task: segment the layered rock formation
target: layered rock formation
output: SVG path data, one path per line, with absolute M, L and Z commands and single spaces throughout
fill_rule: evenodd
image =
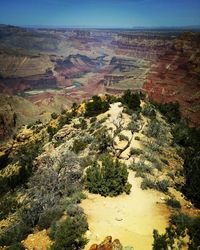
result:
M 156 59 L 158 56 L 163 54 L 167 48 L 171 46 L 173 42 L 174 34 L 173 32 L 164 32 L 164 33 L 157 31 L 150 31 L 152 30 L 147 31 L 143 30 L 145 31 L 124 32 L 117 34 L 117 35 L 112 43 L 112 45 L 116 47 L 116 52 L 119 53 L 123 54 L 127 54 L 134 57 L 152 60 Z
M 199 50 L 200 34 L 198 33 L 184 33 L 175 41 L 173 45 L 170 49 L 166 50 L 165 54 L 159 57 L 157 61 L 152 65 L 150 73 L 144 86 L 145 91 L 149 94 L 150 98 L 160 102 L 174 102 L 179 101 L 182 113 L 191 125 L 195 125 L 200 126 L 200 58 L 200 48 Z

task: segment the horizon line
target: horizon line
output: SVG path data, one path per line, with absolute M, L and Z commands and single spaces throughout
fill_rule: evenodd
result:
M 158 25 L 147 26 L 143 25 L 131 26 L 124 27 L 126 26 L 119 27 L 121 26 L 109 26 L 87 25 L 60 25 L 42 24 L 37 24 L 19 25 L 15 24 L 1 23 L 0 25 L 10 26 L 26 28 L 44 28 L 51 29 L 49 28 L 72 29 L 183 29 L 187 28 L 196 29 L 200 29 L 200 24 L 190 25 L 192 24 L 184 25 L 179 25 L 175 26 L 163 25 L 158 26 Z

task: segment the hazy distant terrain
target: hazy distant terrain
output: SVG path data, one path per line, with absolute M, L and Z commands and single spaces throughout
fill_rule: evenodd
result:
M 170 101 L 179 100 L 184 114 L 193 124 L 199 124 L 200 118 L 198 114 L 199 108 L 199 57 L 198 51 L 199 37 L 198 33 L 189 33 L 182 35 L 183 30 L 169 29 L 137 29 L 133 30 L 113 29 L 99 29 L 29 28 L 23 28 L 12 26 L 0 25 L 0 87 L 1 93 L 11 95 L 20 96 L 38 107 L 41 115 L 34 116 L 35 120 L 50 116 L 50 112 L 60 112 L 63 108 L 99 93 L 119 93 L 128 88 L 135 91 L 144 89 L 157 101 Z M 183 95 L 187 88 L 187 96 Z M 1 117 L 5 117 L 2 112 Z

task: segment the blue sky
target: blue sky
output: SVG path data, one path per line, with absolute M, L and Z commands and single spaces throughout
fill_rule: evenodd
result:
M 18 25 L 38 25 L 61 26 L 97 27 L 121 27 L 148 26 L 175 26 L 196 25 L 200 25 L 200 0 L 103 0 L 99 1 L 95 0 L 0 0 L 0 23 Z

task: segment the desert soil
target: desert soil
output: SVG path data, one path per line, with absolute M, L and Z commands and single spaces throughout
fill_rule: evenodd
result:
M 141 178 L 135 178 L 132 170 L 129 174 L 129 181 L 132 185 L 131 195 L 124 194 L 117 197 L 103 197 L 98 195 L 87 193 L 88 198 L 82 201 L 81 205 L 85 212 L 86 213 L 89 225 L 89 230 L 87 235 L 89 242 L 85 248 L 87 250 L 94 243 L 100 243 L 106 236 L 110 235 L 114 238 L 118 238 L 124 246 L 133 246 L 135 250 L 147 250 L 152 249 L 153 235 L 152 237 L 153 229 L 157 229 L 161 232 L 164 232 L 168 224 L 169 211 L 165 205 L 161 203 L 161 199 L 162 194 L 156 191 L 151 190 L 143 191 L 140 187 Z
M 85 248 L 87 250 L 93 244 L 102 242 L 105 237 L 109 235 L 120 240 L 124 246 L 133 246 L 135 250 L 147 250 L 152 249 L 153 235 L 153 229 L 157 229 L 161 233 L 163 233 L 168 224 L 168 220 L 170 215 L 170 212 L 166 205 L 162 204 L 162 198 L 163 194 L 153 190 L 143 190 L 140 188 L 141 178 L 135 178 L 135 173 L 129 170 L 129 181 L 132 185 L 131 194 L 129 195 L 124 194 L 117 197 L 103 197 L 98 195 L 87 193 L 87 199 L 82 201 L 81 205 L 87 217 L 89 226 L 89 230 L 87 233 L 87 237 L 89 241 Z M 123 110 L 119 102 L 111 105 L 111 109 L 107 112 L 110 113 L 110 119 L 107 120 L 107 126 L 112 128 L 112 122 Z M 132 144 L 138 143 L 137 141 L 133 140 Z

